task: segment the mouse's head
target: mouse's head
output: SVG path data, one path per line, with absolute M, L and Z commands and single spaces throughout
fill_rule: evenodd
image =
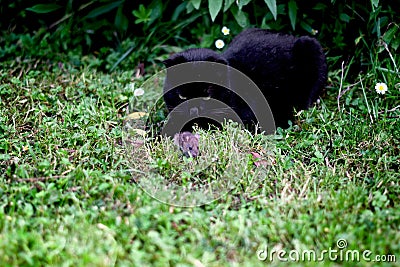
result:
M 179 133 L 175 134 L 174 139 L 174 144 L 178 145 L 186 157 L 195 157 L 198 155 L 199 151 L 198 145 L 200 136 L 197 134 L 193 134 L 189 132 L 181 132 L 183 133 Z

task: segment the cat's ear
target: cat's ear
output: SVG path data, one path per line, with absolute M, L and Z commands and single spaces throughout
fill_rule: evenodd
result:
M 181 55 L 180 54 L 176 54 L 163 61 L 163 63 L 167 68 L 172 66 L 180 64 L 185 62 L 185 58 Z
M 317 40 L 311 37 L 305 36 L 301 36 L 303 37 L 298 38 L 294 44 L 293 49 L 293 53 L 295 57 L 305 58 L 305 59 L 313 56 L 314 55 L 324 53 L 322 52 L 322 48 L 321 46 Z

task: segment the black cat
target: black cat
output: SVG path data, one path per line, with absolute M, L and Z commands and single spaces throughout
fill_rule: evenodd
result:
M 249 77 L 258 87 L 266 99 L 271 110 L 277 127 L 288 127 L 288 120 L 293 119 L 293 109 L 307 109 L 318 98 L 327 78 L 327 68 L 326 59 L 321 46 L 317 40 L 308 36 L 299 37 L 258 29 L 247 29 L 235 37 L 225 52 L 220 54 L 208 49 L 191 49 L 175 54 L 164 62 L 167 68 L 182 63 L 193 62 L 184 70 L 188 70 L 182 75 L 193 77 L 186 73 L 196 73 L 196 62 L 203 61 L 218 63 L 233 67 Z M 237 113 L 246 126 L 258 124 L 255 114 L 249 106 L 249 101 L 246 102 L 228 88 L 233 88 L 242 92 L 247 88 L 239 88 L 236 74 L 232 75 L 228 68 L 220 68 L 216 70 L 210 70 L 208 75 L 224 81 L 220 85 L 198 82 L 184 84 L 173 89 L 168 86 L 164 87 L 164 99 L 169 110 L 173 110 L 180 104 L 192 98 L 215 99 L 224 103 Z M 194 105 L 182 106 L 181 113 L 189 116 L 196 115 L 201 117 L 204 107 L 202 101 L 197 101 Z M 183 130 L 191 130 L 191 126 L 195 123 L 202 127 L 213 121 L 208 119 L 197 118 L 186 124 Z M 229 109 L 225 107 L 211 112 L 222 114 Z M 167 85 L 171 75 L 167 73 Z

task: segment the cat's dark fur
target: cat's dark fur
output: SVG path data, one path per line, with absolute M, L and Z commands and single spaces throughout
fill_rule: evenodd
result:
M 258 86 L 263 93 L 267 100 L 273 113 L 276 126 L 286 127 L 288 120 L 292 118 L 294 107 L 298 110 L 310 107 L 313 102 L 316 101 L 327 79 L 327 68 L 325 56 L 320 45 L 316 39 L 305 36 L 299 37 L 277 33 L 272 33 L 266 30 L 258 29 L 248 29 L 235 37 L 223 55 L 227 60 L 229 65 L 241 71 L 252 79 Z
M 194 63 L 189 66 L 186 66 L 179 71 L 168 69 L 167 76 L 164 86 L 164 100 L 169 111 L 173 111 L 177 116 L 194 118 L 183 127 L 182 131 L 192 131 L 192 127 L 195 123 L 200 127 L 207 129 L 209 124 L 218 125 L 215 119 L 208 118 L 204 117 L 206 113 L 210 114 L 210 103 L 209 99 L 217 100 L 227 104 L 230 107 L 234 106 L 230 101 L 234 99 L 234 94 L 228 89 L 223 86 L 219 86 L 213 83 L 201 82 L 191 82 L 198 78 L 198 73 L 207 78 L 212 75 L 213 80 L 224 80 L 221 83 L 225 84 L 229 82 L 226 74 L 227 68 L 223 67 L 228 65 L 228 61 L 221 55 L 209 49 L 201 49 L 193 48 L 173 55 L 168 59 L 163 62 L 167 68 L 184 63 Z M 211 113 L 216 114 L 220 117 L 225 117 L 223 108 L 211 110 Z M 219 70 L 219 73 L 215 72 L 212 67 L 213 63 L 221 64 L 222 70 L 216 66 Z M 180 79 L 189 81 L 177 87 L 172 86 Z M 187 104 L 192 99 L 198 99 L 197 105 Z M 208 62 L 207 66 L 196 64 L 200 61 Z
M 165 61 L 166 68 L 185 62 L 208 61 L 226 64 L 244 73 L 255 82 L 267 100 L 273 114 L 276 126 L 287 127 L 288 121 L 293 118 L 293 109 L 307 109 L 318 98 L 327 78 L 327 68 L 325 56 L 319 43 L 316 39 L 307 36 L 299 37 L 278 33 L 274 33 L 267 30 L 257 29 L 248 29 L 236 36 L 224 53 L 219 54 L 209 49 L 190 49 L 174 55 Z M 170 111 L 180 103 L 193 97 L 201 97 L 205 96 L 217 99 L 222 101 L 234 109 L 246 124 L 257 124 L 254 115 L 241 99 L 224 88 L 208 84 L 196 83 L 190 85 L 181 86 L 164 95 L 165 102 Z M 185 93 L 185 99 L 178 98 Z M 233 84 L 235 77 L 231 77 Z M 196 121 L 202 123 L 201 119 Z

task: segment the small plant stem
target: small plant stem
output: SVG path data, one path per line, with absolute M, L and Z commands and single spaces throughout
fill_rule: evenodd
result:
M 363 95 L 365 100 L 368 111 L 368 113 L 370 117 L 372 123 L 374 122 L 372 117 L 370 108 L 368 102 L 365 92 L 365 89 L 363 85 L 361 77 L 360 78 L 361 86 L 363 91 Z
M 337 99 L 338 110 L 340 111 L 340 100 L 342 88 L 343 83 L 344 69 L 344 61 L 342 61 L 341 68 L 341 75 L 340 84 L 339 91 Z

